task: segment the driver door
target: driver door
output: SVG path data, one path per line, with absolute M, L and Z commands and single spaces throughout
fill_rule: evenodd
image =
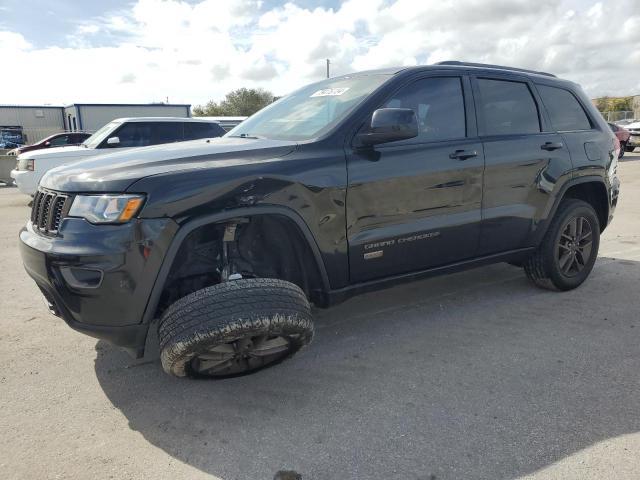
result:
M 482 145 L 478 140 L 469 80 L 465 77 L 453 76 L 433 76 L 415 80 L 398 90 L 381 107 L 412 108 L 418 117 L 419 135 L 415 138 L 378 145 L 363 149 L 351 149 L 348 153 L 347 231 L 351 282 L 358 282 L 440 266 L 470 258 L 476 254 L 479 240 L 484 160 Z

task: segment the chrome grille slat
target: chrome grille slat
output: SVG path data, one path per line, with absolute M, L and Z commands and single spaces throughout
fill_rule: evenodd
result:
M 34 198 L 31 216 L 32 226 L 42 233 L 48 235 L 56 235 L 66 212 L 65 207 L 70 199 L 68 195 L 61 194 L 44 190 L 39 190 Z

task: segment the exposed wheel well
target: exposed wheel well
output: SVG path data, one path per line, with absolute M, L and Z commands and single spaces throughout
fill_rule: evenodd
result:
M 586 182 L 571 186 L 565 193 L 563 198 L 572 198 L 582 200 L 590 204 L 596 212 L 598 217 L 601 232 L 604 231 L 608 223 L 609 211 L 609 205 L 606 187 L 600 182 Z
M 230 277 L 241 275 L 244 278 L 275 278 L 291 282 L 299 286 L 305 293 L 311 302 L 321 306 L 326 302 L 321 275 L 314 255 L 306 239 L 295 222 L 283 215 L 256 215 L 251 217 L 236 218 L 220 223 L 208 224 L 195 229 L 185 237 L 174 259 L 164 285 L 154 317 L 158 318 L 167 307 L 180 298 L 200 289 L 226 281 Z

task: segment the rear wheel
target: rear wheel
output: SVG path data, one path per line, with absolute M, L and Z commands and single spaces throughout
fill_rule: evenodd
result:
M 186 296 L 170 306 L 160 319 L 159 334 L 162 367 L 165 371 L 173 376 L 210 377 L 221 378 L 248 374 L 276 364 L 291 356 L 311 341 L 313 334 L 313 323 L 308 301 L 302 290 L 292 283 L 275 279 L 245 279 L 227 282 L 203 289 Z
M 628 152 L 632 152 L 636 149 L 635 148 L 634 146 L 630 146 L 625 144 L 625 151 Z
M 599 246 L 600 228 L 598 218 L 592 206 L 583 201 L 575 199 L 569 199 L 562 202 L 541 244 L 535 253 L 530 256 L 525 263 L 525 271 L 529 279 L 540 287 L 555 290 L 569 290 L 577 287 L 583 283 L 591 272 L 596 260 Z

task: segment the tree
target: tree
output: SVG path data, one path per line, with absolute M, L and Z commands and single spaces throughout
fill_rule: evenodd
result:
M 632 106 L 633 97 L 620 97 L 611 99 L 611 111 L 629 111 L 633 109 Z
M 274 101 L 274 97 L 272 93 L 263 89 L 253 89 L 242 88 L 229 92 L 221 102 L 210 101 L 203 106 L 199 105 L 194 107 L 193 112 L 194 116 L 249 116 L 268 105 Z
M 601 112 L 605 112 L 609 110 L 608 105 L 609 107 L 610 97 L 604 96 L 606 97 L 602 97 L 595 99 L 595 105 L 597 109 Z
M 606 96 L 604 97 L 598 98 L 594 101 L 597 109 L 601 112 L 622 111 L 629 111 L 633 109 L 632 106 L 633 97 L 610 97 Z

